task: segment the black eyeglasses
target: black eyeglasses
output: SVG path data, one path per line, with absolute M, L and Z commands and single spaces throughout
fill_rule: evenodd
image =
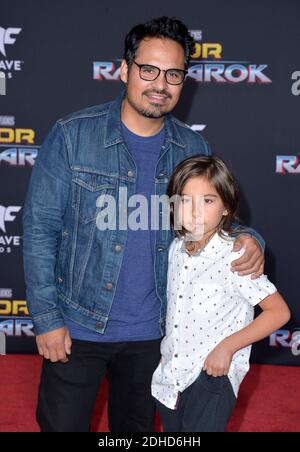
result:
M 146 81 L 152 81 L 156 80 L 159 76 L 161 72 L 164 72 L 166 83 L 173 85 L 179 85 L 184 82 L 185 77 L 188 72 L 187 70 L 175 69 L 170 69 L 164 70 L 152 65 L 146 64 L 139 64 L 134 61 L 132 62 L 139 67 L 139 72 L 140 78 Z

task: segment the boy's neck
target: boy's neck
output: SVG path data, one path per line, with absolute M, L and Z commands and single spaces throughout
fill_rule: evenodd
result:
M 216 230 L 212 231 L 214 232 L 209 232 L 203 236 L 200 240 L 186 240 L 186 247 L 187 253 L 191 255 L 194 254 L 200 250 L 204 249 L 205 247 L 216 233 Z

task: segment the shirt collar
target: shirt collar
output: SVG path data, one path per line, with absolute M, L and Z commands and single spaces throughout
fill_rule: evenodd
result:
M 207 258 L 213 260 L 216 258 L 216 254 L 222 249 L 224 248 L 224 244 L 228 243 L 230 239 L 225 239 L 219 235 L 220 234 L 216 232 L 207 244 L 203 249 L 199 249 L 194 255 L 193 253 L 193 257 L 197 257 L 199 256 Z M 181 237 L 180 242 L 180 246 L 179 250 L 180 252 L 188 254 L 186 250 L 185 243 L 185 239 Z M 226 236 L 229 237 L 228 233 L 224 231 L 221 232 Z

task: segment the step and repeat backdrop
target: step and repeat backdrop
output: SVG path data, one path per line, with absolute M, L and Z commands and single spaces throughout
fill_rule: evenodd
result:
M 253 347 L 252 361 L 257 362 L 300 365 L 300 271 L 299 258 L 300 204 L 299 200 L 300 176 L 300 26 L 300 2 L 296 0 L 278 0 L 224 1 L 209 0 L 185 1 L 173 0 L 142 2 L 135 0 L 128 2 L 61 0 L 1 0 L 0 7 L 0 352 L 15 353 L 36 353 L 32 322 L 27 309 L 22 257 L 22 213 L 31 172 L 43 140 L 55 121 L 66 114 L 85 107 L 106 102 L 115 98 L 123 88 L 119 75 L 125 35 L 132 26 L 155 16 L 166 15 L 179 18 L 189 27 L 197 41 L 181 100 L 174 114 L 204 136 L 214 151 L 229 163 L 239 182 L 242 194 L 241 216 L 245 222 L 259 231 L 266 241 L 266 272 L 286 299 L 292 311 L 290 323 Z

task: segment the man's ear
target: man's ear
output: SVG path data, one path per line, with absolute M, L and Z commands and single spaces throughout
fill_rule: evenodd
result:
M 123 59 L 121 63 L 120 77 L 121 79 L 124 83 L 127 83 L 128 77 L 128 66 L 125 60 Z

